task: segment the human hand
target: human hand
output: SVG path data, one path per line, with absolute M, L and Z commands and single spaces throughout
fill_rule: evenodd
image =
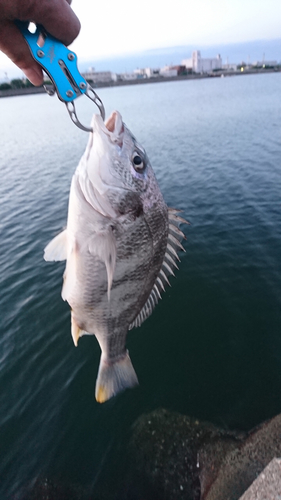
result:
M 25 74 L 30 81 L 35 85 L 41 85 L 43 81 L 43 75 L 41 67 L 32 57 L 26 41 L 14 22 L 15 20 L 28 21 L 43 25 L 48 32 L 68 46 L 77 36 L 80 30 L 80 23 L 70 6 L 71 0 L 0 0 L 0 50 L 4 52 Z

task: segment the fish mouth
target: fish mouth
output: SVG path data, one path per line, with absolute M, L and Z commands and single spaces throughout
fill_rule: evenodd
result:
M 79 179 L 81 190 L 86 201 L 100 214 L 107 217 L 116 217 L 116 213 L 108 198 L 108 193 L 130 191 L 131 189 L 125 185 L 121 178 L 116 172 L 113 164 L 120 161 L 126 133 L 126 128 L 123 122 L 121 114 L 117 111 L 113 111 L 105 123 L 100 115 L 95 114 L 92 119 L 92 132 L 90 133 L 88 143 L 80 169 L 82 174 Z
M 104 123 L 101 118 L 101 117 L 96 115 L 96 123 L 99 129 L 101 129 L 109 138 L 112 143 L 117 145 L 122 148 L 124 135 L 125 130 L 121 114 L 117 111 L 113 111 L 109 117 Z
M 123 143 L 125 130 L 121 114 L 117 111 L 113 111 L 107 120 L 104 122 L 101 116 L 97 114 L 94 114 L 91 122 L 92 130 L 89 137 L 88 144 L 86 149 L 85 156 L 87 160 L 89 159 L 91 150 L 93 146 L 96 134 L 102 136 L 104 134 L 113 144 L 118 146 L 121 148 L 123 147 Z

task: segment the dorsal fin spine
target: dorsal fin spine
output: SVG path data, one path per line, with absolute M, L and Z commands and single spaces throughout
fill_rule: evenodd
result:
M 163 262 L 163 266 L 166 267 L 166 268 L 171 275 L 175 276 L 173 271 L 167 262 L 164 260 Z
M 180 259 L 176 251 L 173 246 L 169 243 L 167 243 L 167 249 L 180 263 Z
M 185 250 L 183 246 L 181 245 L 180 241 L 171 234 L 169 232 L 168 240 L 173 243 L 177 246 L 183 251 L 185 252 Z
M 156 286 L 156 282 L 153 287 L 154 290 L 156 291 L 159 298 L 160 299 L 162 299 L 160 292 L 157 285 Z
M 169 211 L 168 215 L 169 217 L 169 221 L 176 221 L 178 223 L 190 224 L 190 223 L 180 216 L 176 214 L 172 213 Z
M 170 223 L 169 226 L 169 231 L 171 231 L 172 232 L 178 236 L 182 237 L 180 238 L 185 238 L 185 236 L 183 232 L 175 225 L 172 223 Z
M 169 281 L 167 276 L 162 268 L 161 267 L 160 273 L 161 277 L 162 275 L 164 279 L 169 286 L 171 286 L 170 282 Z
M 156 305 L 158 302 L 158 298 L 156 293 L 154 289 L 155 288 L 152 288 L 151 293 L 152 296 L 153 294 L 155 301 Z
M 160 286 L 163 291 L 165 291 L 165 288 L 163 283 L 159 276 L 156 278 L 156 282 L 159 283 Z
M 176 269 L 179 269 L 173 257 L 167 253 L 165 255 L 165 259 L 169 261 Z

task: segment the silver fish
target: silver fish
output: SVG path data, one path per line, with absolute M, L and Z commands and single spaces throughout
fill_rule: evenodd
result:
M 69 201 L 67 227 L 46 246 L 44 257 L 47 261 L 66 260 L 62 293 L 62 298 L 68 302 L 71 308 L 71 330 L 75 347 L 83 334 L 95 334 L 101 349 L 101 357 L 96 386 L 96 401 L 104 402 L 126 388 L 139 384 L 126 347 L 126 338 L 128 330 L 141 325 L 151 314 L 161 295 L 178 259 L 177 250 L 183 248 L 180 242 L 185 235 L 179 230 L 179 224 L 186 221 L 179 216 L 177 210 L 168 208 L 163 198 L 145 151 L 125 125 L 119 112 L 114 111 L 105 124 L 99 115 L 94 115 L 91 124 L 93 131 L 90 135 L 88 144 L 72 179 Z

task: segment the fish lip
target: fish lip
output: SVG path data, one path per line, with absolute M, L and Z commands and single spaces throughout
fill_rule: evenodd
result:
M 118 126 L 119 124 L 120 131 L 119 129 L 119 134 L 124 133 L 124 126 L 121 114 L 117 111 L 113 111 L 109 117 L 104 124 L 108 131 L 110 132 L 114 132 L 117 125 Z M 120 121 L 119 122 L 119 123 L 116 122 Z M 120 125 L 121 123 L 121 127 Z
M 106 136 L 107 135 L 112 143 L 118 145 L 121 149 L 123 145 L 123 140 L 125 129 L 122 118 L 121 114 L 117 111 L 113 111 L 105 122 L 102 119 L 100 115 L 94 115 L 92 122 L 92 131 L 93 129 L 92 136 L 95 132 L 99 133 L 103 132 Z

